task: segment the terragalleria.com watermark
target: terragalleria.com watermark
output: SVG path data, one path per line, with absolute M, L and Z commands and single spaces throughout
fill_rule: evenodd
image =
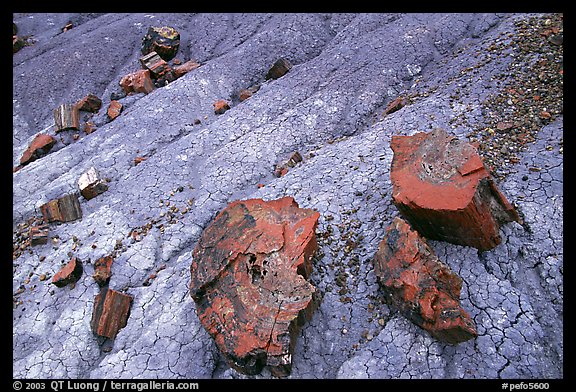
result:
M 72 390 L 101 392 L 108 391 L 136 391 L 140 392 L 150 390 L 199 390 L 199 384 L 194 382 L 176 381 L 157 381 L 153 380 L 141 381 L 114 381 L 110 380 L 90 381 L 61 380 L 47 381 L 30 381 L 25 380 L 21 381 L 14 381 L 13 386 L 14 390 L 18 391 L 22 390 L 27 391 L 51 390 L 55 392 Z

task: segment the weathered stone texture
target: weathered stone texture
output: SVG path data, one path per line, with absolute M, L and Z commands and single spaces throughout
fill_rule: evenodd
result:
M 150 76 L 150 71 L 146 69 L 147 70 L 139 70 L 135 72 L 129 74 L 125 76 L 121 79 L 119 83 L 124 92 L 128 94 L 133 93 L 143 93 L 147 94 L 153 91 L 155 87 Z
M 111 268 L 113 261 L 113 256 L 106 256 L 97 260 L 94 264 L 94 270 L 93 277 L 94 279 L 100 287 L 104 287 L 108 284 L 112 274 L 111 272 Z
M 314 305 L 313 296 L 315 289 L 307 280 L 312 268 L 311 258 L 317 248 L 315 230 L 319 214 L 312 210 L 299 208 L 293 198 L 285 197 L 277 200 L 265 201 L 258 199 L 231 202 L 206 229 L 194 251 L 191 272 L 190 292 L 197 305 L 197 312 L 200 320 L 232 367 L 243 373 L 258 374 L 266 364 L 276 376 L 284 376 L 290 373 L 292 365 L 292 355 L 299 330 L 304 321 L 310 317 Z
M 120 329 L 126 326 L 129 315 L 133 297 L 111 289 L 105 288 L 95 297 L 91 323 L 92 331 L 97 335 L 109 338 L 114 340 Z
M 411 229 L 408 223 L 397 217 L 388 228 L 384 237 L 373 260 L 375 273 L 384 290 L 389 297 L 390 302 L 408 318 L 429 332 L 439 340 L 454 344 L 468 340 L 477 336 L 476 329 L 472 320 L 466 311 L 460 305 L 460 293 L 462 286 L 462 280 L 446 265 L 440 261 L 422 237 L 415 231 Z
M 489 172 L 485 167 L 476 149 L 470 144 L 446 133 L 443 129 L 437 129 L 429 133 L 420 132 L 410 136 L 392 136 L 391 147 L 394 152 L 390 175 L 393 185 L 393 201 L 402 214 L 420 234 L 430 239 L 441 240 L 460 245 L 472 246 L 484 251 L 493 248 L 501 242 L 499 227 L 506 222 L 521 220 L 514 208 L 497 188 Z
M 57 199 L 49 201 L 41 206 L 40 207 L 41 212 L 46 222 L 50 223 L 55 222 L 67 222 L 76 220 L 82 218 L 82 212 L 77 193 L 69 194 Z
M 97 170 L 93 166 L 90 169 L 81 175 L 78 181 L 78 187 L 82 195 L 85 199 L 89 200 L 108 190 L 108 186 L 105 181 L 105 180 L 101 178 Z
M 171 27 L 163 26 L 165 27 L 150 27 L 145 37 L 143 38 L 141 50 L 142 54 L 147 54 L 153 51 L 157 52 L 158 54 L 163 60 L 168 61 L 175 57 L 180 45 L 180 35 L 178 31 Z
M 273 65 L 269 70 L 266 75 L 265 79 L 277 79 L 281 77 L 287 73 L 292 67 L 290 61 L 284 58 L 279 58 Z

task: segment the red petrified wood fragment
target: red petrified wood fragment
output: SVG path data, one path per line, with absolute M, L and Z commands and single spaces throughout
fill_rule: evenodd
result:
M 75 257 L 72 257 L 70 261 L 53 277 L 52 283 L 57 286 L 61 288 L 69 284 L 77 282 L 83 273 L 83 269 L 81 261 Z
M 273 65 L 266 74 L 265 78 L 266 80 L 273 79 L 277 79 L 281 77 L 287 73 L 292 67 L 290 61 L 284 58 L 279 58 Z
M 114 339 L 121 328 L 125 327 L 129 316 L 130 307 L 132 302 L 132 296 L 121 293 L 112 289 L 104 288 L 95 298 L 91 323 L 92 330 L 95 334 L 112 339 Z
M 38 134 L 33 140 L 21 157 L 20 162 L 21 165 L 26 165 L 31 162 L 43 156 L 50 151 L 50 150 L 54 145 L 57 141 L 52 136 L 44 134 Z
M 102 105 L 102 102 L 100 98 L 93 94 L 89 94 L 76 103 L 76 107 L 80 110 L 95 113 L 99 111 Z
M 55 222 L 67 222 L 76 220 L 82 218 L 82 213 L 77 193 L 73 193 L 64 196 L 58 199 L 52 200 L 39 207 L 46 222 L 50 223 Z
M 391 178 L 393 186 L 393 201 L 402 214 L 420 234 L 430 239 L 447 241 L 456 244 L 475 247 L 482 251 L 491 249 L 500 243 L 499 228 L 503 223 L 521 220 L 514 208 L 497 188 L 491 175 L 484 165 L 475 147 L 448 134 L 443 129 L 437 129 L 429 133 L 418 133 L 412 136 L 392 136 L 391 147 L 394 152 L 391 171 Z
M 146 69 L 147 70 L 139 70 L 135 72 L 129 74 L 125 76 L 121 79 L 119 83 L 121 88 L 128 94 L 133 93 L 143 93 L 147 94 L 153 91 L 155 87 L 151 78 L 150 71 Z
M 29 236 L 31 245 L 37 245 L 46 244 L 48 241 L 48 237 L 49 229 L 47 224 L 42 224 L 35 226 L 31 226 L 29 230 Z
M 291 196 L 269 201 L 258 199 L 231 202 L 204 231 L 193 253 L 191 267 L 190 291 L 200 320 L 232 367 L 245 374 L 258 374 L 266 364 L 276 376 L 287 376 L 291 371 L 293 350 L 301 326 L 311 315 L 315 307 L 315 288 L 307 280 L 312 268 L 311 259 L 317 248 L 315 230 L 319 216 L 318 212 L 300 208 Z
M 439 260 L 425 241 L 418 233 L 410 228 L 409 224 L 397 217 L 388 228 L 385 237 L 380 244 L 374 259 L 374 270 L 379 282 L 388 296 L 392 304 L 409 319 L 426 330 L 436 338 L 448 343 L 456 344 L 478 336 L 472 318 L 460 307 L 460 293 L 462 285 L 462 280 L 444 264 Z
M 100 287 L 106 286 L 108 284 L 112 274 L 111 271 L 111 266 L 113 262 L 113 256 L 106 256 L 97 260 L 94 265 L 94 272 L 93 277 L 94 279 Z
M 217 101 L 213 104 L 215 114 L 222 114 L 228 110 L 230 109 L 230 107 L 227 101 L 222 99 Z
M 112 100 L 109 105 L 108 109 L 107 110 L 107 115 L 110 120 L 114 120 L 116 118 L 121 114 L 123 107 L 123 105 L 119 102 L 115 100 Z

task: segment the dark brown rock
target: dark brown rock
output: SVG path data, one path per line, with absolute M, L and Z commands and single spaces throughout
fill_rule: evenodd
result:
M 255 85 L 246 89 L 242 89 L 239 93 L 239 99 L 241 102 L 249 98 L 255 93 L 259 90 L 260 86 L 259 85 Z
M 56 132 L 59 132 L 67 130 L 79 130 L 80 125 L 79 115 L 79 111 L 75 104 L 63 104 L 54 110 L 54 120 L 56 127 Z
M 23 154 L 20 160 L 20 165 L 24 166 L 45 155 L 49 152 L 56 142 L 56 139 L 49 135 L 43 134 L 38 134 L 33 140 Z
M 383 115 L 387 115 L 397 111 L 406 105 L 406 101 L 404 97 L 398 97 L 389 103 L 386 107 Z
M 97 260 L 94 265 L 94 272 L 93 277 L 94 279 L 100 287 L 106 286 L 108 284 L 112 274 L 111 268 L 113 261 L 113 256 L 106 256 Z
M 395 307 L 406 317 L 427 331 L 436 338 L 447 343 L 456 344 L 476 337 L 477 333 L 473 321 L 465 310 L 460 306 L 460 293 L 463 281 L 446 265 L 439 260 L 423 238 L 403 220 L 397 217 L 388 228 L 384 237 L 373 260 L 374 264 L 374 271 L 391 304 Z
M 107 110 L 107 115 L 109 119 L 109 120 L 113 120 L 118 117 L 121 113 L 123 109 L 123 105 L 119 102 L 115 100 L 112 100 L 109 105 L 108 109 Z
M 266 80 L 273 79 L 278 79 L 284 75 L 292 68 L 292 64 L 288 60 L 284 58 L 279 58 L 273 65 L 266 74 L 265 78 Z
M 31 245 L 37 245 L 46 244 L 48 241 L 48 236 L 49 230 L 48 225 L 44 224 L 43 225 L 31 226 L 29 230 L 29 236 Z
M 155 51 L 163 60 L 168 61 L 175 57 L 179 48 L 180 40 L 180 35 L 177 30 L 171 27 L 163 26 L 165 27 L 150 27 L 142 42 L 141 53 L 145 55 L 153 51 Z
M 104 192 L 108 190 L 108 186 L 104 180 L 100 178 L 99 174 L 95 168 L 91 167 L 89 170 L 81 175 L 78 181 L 78 185 L 80 192 L 85 199 L 89 200 Z
M 475 147 L 464 141 L 460 141 L 439 128 L 429 133 L 417 133 L 411 136 L 392 136 L 391 147 L 394 152 L 391 171 L 391 178 L 393 186 L 393 201 L 402 214 L 421 235 L 431 239 L 445 241 L 460 245 L 475 247 L 480 250 L 490 250 L 501 242 L 499 229 L 502 224 L 512 221 L 520 221 L 518 214 L 502 193 L 498 190 L 490 173 L 485 167 Z
M 97 335 L 109 338 L 114 339 L 121 328 L 125 327 L 127 322 L 133 297 L 108 288 L 103 288 L 97 296 L 95 297 L 91 322 L 91 329 Z
M 80 110 L 95 113 L 99 111 L 102 105 L 102 100 L 94 94 L 89 94 L 76 103 L 76 107 Z
M 58 287 L 61 288 L 69 284 L 77 282 L 80 278 L 83 272 L 82 262 L 78 259 L 76 257 L 72 257 L 70 261 L 58 272 L 53 276 L 52 283 Z
M 319 216 L 316 211 L 299 208 L 293 198 L 285 197 L 277 200 L 267 201 L 256 199 L 231 202 L 204 231 L 192 255 L 190 293 L 196 304 L 196 310 L 202 324 L 214 339 L 218 347 L 232 367 L 245 374 L 257 374 L 266 364 L 276 376 L 284 376 L 290 373 L 295 342 L 302 324 L 310 317 L 315 307 L 315 288 L 307 281 L 312 269 L 311 259 L 317 248 L 315 230 Z
M 50 223 L 55 222 L 67 222 L 76 220 L 82 218 L 82 212 L 77 193 L 69 194 L 57 199 L 49 201 L 41 206 L 40 207 L 41 212 L 46 222 Z

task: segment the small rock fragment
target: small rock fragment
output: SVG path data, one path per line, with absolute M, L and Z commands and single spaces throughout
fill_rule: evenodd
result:
M 108 109 L 107 110 L 107 115 L 109 119 L 109 120 L 113 120 L 118 117 L 121 113 L 123 109 L 123 105 L 119 102 L 115 100 L 112 100 L 109 105 Z
M 179 78 L 185 74 L 201 66 L 200 65 L 200 64 L 192 60 L 190 60 L 179 66 L 173 68 L 174 76 L 177 78 Z
M 273 79 L 278 79 L 284 75 L 292 68 L 292 64 L 288 60 L 284 58 L 279 58 L 273 65 L 266 74 L 265 78 L 266 80 Z
M 135 93 L 143 93 L 147 94 L 153 91 L 155 87 L 150 75 L 150 71 L 146 69 L 147 70 L 139 70 L 124 76 L 119 83 L 120 87 L 128 94 Z
M 100 109 L 102 105 L 102 102 L 100 98 L 93 94 L 89 94 L 76 103 L 76 107 L 80 110 L 89 112 L 93 113 L 97 113 Z
M 95 297 L 91 322 L 91 329 L 97 335 L 113 339 L 115 338 L 120 329 L 126 326 L 133 297 L 108 288 L 104 288 Z
M 297 151 L 290 154 L 275 165 L 274 172 L 274 176 L 281 177 L 288 173 L 288 169 L 294 167 L 298 163 L 302 161 L 302 155 Z
M 146 157 L 143 157 L 139 156 L 135 158 L 134 159 L 134 164 L 135 166 L 146 160 Z
M 96 124 L 93 122 L 85 122 L 84 125 L 83 129 L 86 134 L 90 134 L 96 130 Z
M 49 152 L 56 142 L 56 139 L 49 135 L 45 134 L 38 134 L 24 152 L 20 160 L 20 165 L 24 166 L 45 155 Z
M 29 230 L 29 236 L 31 245 L 36 245 L 47 244 L 48 240 L 48 231 L 49 233 L 48 225 L 43 224 L 36 226 L 31 226 Z
M 463 281 L 446 265 L 439 260 L 423 238 L 415 231 L 410 228 L 409 224 L 397 216 L 388 228 L 384 237 L 373 260 L 375 273 L 381 286 L 389 297 L 393 305 L 406 317 L 429 332 L 437 339 L 452 344 L 456 344 L 477 337 L 477 332 L 473 321 L 460 305 L 460 293 Z
M 94 279 L 100 287 L 106 286 L 108 284 L 112 274 L 111 268 L 113 261 L 113 257 L 109 255 L 101 258 L 97 260 L 94 264 L 94 270 L 93 277 Z
M 240 102 L 241 102 L 249 98 L 255 93 L 259 90 L 260 86 L 259 85 L 255 85 L 251 87 L 246 89 L 242 89 L 239 94 L 239 98 Z
M 57 287 L 61 288 L 69 284 L 73 284 L 79 280 L 83 272 L 82 262 L 76 257 L 72 257 L 70 261 L 53 276 L 52 283 Z
M 215 114 L 222 114 L 231 108 L 226 100 L 217 100 L 213 105 Z
M 99 174 L 95 168 L 91 167 L 89 170 L 81 175 L 78 181 L 78 186 L 82 195 L 85 199 L 89 200 L 104 192 L 108 190 L 108 186 L 104 180 L 100 178 Z
M 393 113 L 397 111 L 405 106 L 406 102 L 405 98 L 400 96 L 389 103 L 386 107 L 383 115 L 387 115 Z

